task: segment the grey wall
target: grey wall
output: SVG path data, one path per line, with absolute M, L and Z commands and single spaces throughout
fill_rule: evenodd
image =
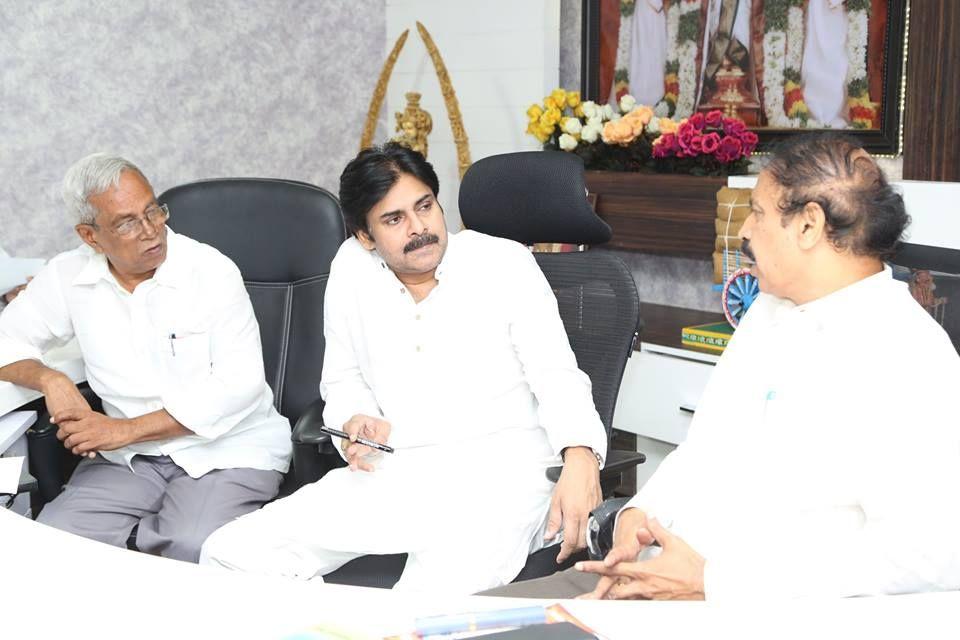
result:
M 124 0 L 5 0 L 0 5 L 0 244 L 14 255 L 47 257 L 78 244 L 72 228 L 62 213 L 58 188 L 65 170 L 75 159 L 102 149 L 128 156 L 139 164 L 158 192 L 186 181 L 219 176 L 287 177 L 312 182 L 336 192 L 339 172 L 356 152 L 368 104 L 385 52 L 385 0 Z

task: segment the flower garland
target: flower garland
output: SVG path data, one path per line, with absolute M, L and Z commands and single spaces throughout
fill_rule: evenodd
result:
M 635 7 L 635 0 L 620 0 L 620 27 L 618 35 L 618 43 L 616 57 L 616 62 L 614 66 L 614 77 L 613 94 L 614 102 L 618 101 L 624 95 L 629 94 L 629 67 L 630 47 Z
M 787 47 L 788 38 L 786 31 L 789 23 L 788 8 L 788 0 L 766 0 L 764 7 L 764 33 L 763 42 L 764 64 L 763 76 L 764 94 L 764 110 L 769 126 L 781 128 L 796 128 L 800 126 L 800 118 L 789 118 L 786 111 Z M 793 71 L 799 68 L 799 64 L 791 69 L 790 80 L 796 87 L 791 86 L 791 92 L 799 87 L 799 72 L 794 75 Z M 793 34 L 798 41 L 803 42 L 803 26 L 801 21 L 799 34 Z M 794 93 L 790 96 L 792 103 L 796 103 L 799 96 Z
M 668 107 L 667 114 L 679 118 L 690 116 L 693 112 L 696 97 L 697 79 L 696 59 L 699 51 L 700 17 L 702 0 L 681 0 L 671 4 L 667 12 L 667 59 L 664 78 L 665 94 L 661 103 Z
M 790 0 L 787 16 L 786 51 L 783 75 L 784 111 L 787 117 L 793 122 L 798 122 L 799 126 L 806 127 L 811 116 L 803 94 L 801 75 L 802 60 L 805 32 L 804 25 L 805 21 L 804 8 L 805 0 Z
M 847 84 L 849 119 L 853 128 L 864 129 L 875 127 L 878 119 L 877 104 L 870 100 L 866 63 L 869 15 L 871 5 L 870 0 L 847 0 L 847 47 L 848 67 L 846 80 Z

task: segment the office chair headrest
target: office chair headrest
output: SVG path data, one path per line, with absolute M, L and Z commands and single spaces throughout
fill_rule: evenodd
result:
M 195 182 L 171 188 L 159 196 L 159 201 L 169 205 L 171 212 L 170 227 L 175 231 L 215 247 L 234 261 L 247 282 L 295 282 L 329 273 L 331 263 L 346 235 L 338 200 L 327 191 L 314 185 L 290 180 L 262 178 L 222 178 Z
M 460 214 L 466 228 L 491 235 L 511 239 L 527 245 L 539 242 L 581 244 L 600 244 L 611 238 L 611 228 L 596 215 L 587 200 L 582 159 L 570 153 L 557 151 L 532 151 L 490 156 L 472 164 L 463 178 L 459 194 Z

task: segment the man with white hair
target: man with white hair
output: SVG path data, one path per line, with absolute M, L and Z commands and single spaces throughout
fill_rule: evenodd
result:
M 238 269 L 225 255 L 165 227 L 171 212 L 156 200 L 152 187 L 137 166 L 120 157 L 94 153 L 69 168 L 64 181 L 64 199 L 83 244 L 52 259 L 0 317 L 0 379 L 42 391 L 59 439 L 70 452 L 84 456 L 63 492 L 40 512 L 39 522 L 118 546 L 124 546 L 133 527 L 139 523 L 136 545 L 146 552 L 196 563 L 204 538 L 220 526 L 274 498 L 291 455 L 288 421 L 277 413 L 264 373 L 258 324 Z M 42 364 L 43 352 L 76 336 L 90 387 L 103 401 L 104 413 L 93 411 L 70 378 Z

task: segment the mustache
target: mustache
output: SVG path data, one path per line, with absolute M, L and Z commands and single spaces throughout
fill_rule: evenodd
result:
M 751 261 L 755 263 L 756 259 L 752 249 L 750 245 L 750 241 L 747 239 L 743 239 L 741 247 L 741 252 L 748 257 Z
M 439 238 L 436 234 L 428 233 L 424 233 L 411 240 L 408 244 L 404 246 L 403 250 L 404 254 L 414 251 L 431 244 L 435 244 L 439 242 Z

